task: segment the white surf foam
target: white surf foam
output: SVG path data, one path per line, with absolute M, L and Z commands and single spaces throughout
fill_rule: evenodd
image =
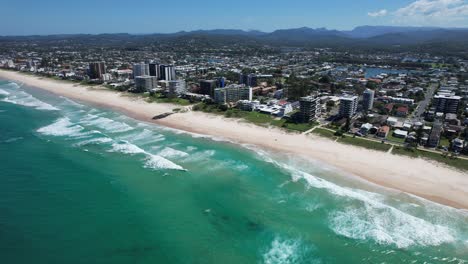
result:
M 95 138 L 79 142 L 75 144 L 75 146 L 79 146 L 92 145 L 108 143 L 114 141 L 110 138 L 104 137 L 98 137 L 100 138 Z
M 313 264 L 317 264 L 321 263 L 321 259 L 313 258 L 310 254 L 316 249 L 313 247 L 308 247 L 302 244 L 301 240 L 288 240 L 275 237 L 268 249 L 262 255 L 263 259 L 263 263 L 270 264 L 284 264 L 301 263 L 305 262 Z
M 82 119 L 80 123 L 84 125 L 96 126 L 109 132 L 118 133 L 120 133 L 130 131 L 134 129 L 134 128 L 125 123 L 116 121 L 105 117 L 101 117 L 96 115 L 89 114 L 84 118 Z
M 2 89 L 0 89 L 0 95 L 5 96 L 9 95 L 10 93 Z
M 84 128 L 82 126 L 72 123 L 69 118 L 65 117 L 57 120 L 53 123 L 47 126 L 38 129 L 37 132 L 41 133 L 45 135 L 56 136 L 65 136 L 78 137 L 86 135 L 87 134 L 83 132 Z
M 189 155 L 188 153 L 174 149 L 169 147 L 165 147 L 162 151 L 158 153 L 158 155 L 167 158 L 181 158 L 188 157 Z
M 26 106 L 27 107 L 31 107 L 40 110 L 48 110 L 52 111 L 55 110 L 59 110 L 59 109 L 34 97 L 31 95 L 22 91 L 20 92 L 15 94 L 11 94 L 7 97 L 2 100 L 2 101 L 18 105 Z
M 85 106 L 83 105 L 78 103 L 66 97 L 60 96 L 60 97 L 64 99 L 64 103 L 68 103 L 67 104 L 75 107 L 82 108 Z
M 186 156 L 185 161 L 190 162 L 200 162 L 205 161 L 209 159 L 213 156 L 215 155 L 216 151 L 214 150 L 207 150 L 203 151 L 197 152 L 190 154 L 187 158 Z
M 146 145 L 147 144 L 154 143 L 162 141 L 166 140 L 165 139 L 164 135 L 158 134 L 156 134 L 152 131 L 148 129 L 144 129 L 141 131 L 137 131 L 137 132 L 125 135 L 119 137 L 119 139 L 123 140 L 127 140 L 133 142 L 135 142 L 141 145 L 142 144 Z
M 423 246 L 435 246 L 455 241 L 454 232 L 448 227 L 431 223 L 391 207 L 366 204 L 364 207 L 356 208 L 348 208 L 343 211 L 332 213 L 330 216 L 330 226 L 333 231 L 338 234 L 349 238 L 361 240 L 373 240 L 380 244 L 390 245 L 394 245 L 400 248 L 405 248 L 416 245 Z
M 156 169 L 156 170 L 160 169 L 164 169 L 181 170 L 185 171 L 185 169 L 179 165 L 176 164 L 171 161 L 166 159 L 163 157 L 157 155 L 153 155 L 149 154 L 147 160 L 146 158 L 145 168 Z
M 348 208 L 344 211 L 338 211 L 330 214 L 330 227 L 335 233 L 349 238 L 362 240 L 367 239 L 373 240 L 381 244 L 394 245 L 400 248 L 406 248 L 410 246 L 419 245 L 425 246 L 432 245 L 438 245 L 455 241 L 455 231 L 447 226 L 448 223 L 440 223 L 436 220 L 432 221 L 437 223 L 433 223 L 394 207 L 386 204 L 386 195 L 351 188 L 343 187 L 295 168 L 286 164 L 275 161 L 264 152 L 256 151 L 263 159 L 276 165 L 291 174 L 293 181 L 305 180 L 310 187 L 319 189 L 323 189 L 337 197 L 341 197 L 350 202 L 359 201 L 360 203 L 357 208 Z
M 111 152 L 118 152 L 132 155 L 141 154 L 146 156 L 145 161 L 145 168 L 156 169 L 154 170 L 164 169 L 181 170 L 185 170 L 184 168 L 163 157 L 149 153 L 137 146 L 129 142 L 125 141 L 123 141 L 112 144 Z
M 283 263 L 297 263 L 298 259 L 297 258 L 298 242 L 290 240 L 282 240 L 275 238 L 270 247 L 268 251 L 263 255 L 264 263 L 270 264 Z

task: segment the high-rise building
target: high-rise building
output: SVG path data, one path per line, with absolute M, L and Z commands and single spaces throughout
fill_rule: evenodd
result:
M 303 122 L 309 122 L 317 120 L 317 119 L 321 112 L 320 98 L 316 96 L 308 96 L 306 97 L 302 97 L 299 102 L 300 102 L 300 108 L 301 118 Z
M 339 117 L 344 117 L 349 118 L 353 117 L 356 113 L 358 104 L 358 97 L 354 95 L 345 95 L 341 97 L 340 98 Z
M 368 111 L 372 109 L 373 108 L 375 92 L 374 91 L 370 89 L 366 89 L 363 94 L 363 106 L 364 110 Z
M 252 101 L 252 89 L 251 87 L 247 87 L 240 85 L 231 85 L 224 88 L 218 88 L 214 90 L 214 100 L 215 102 L 220 104 L 229 103 L 234 103 L 240 100 L 247 100 Z
M 225 77 L 221 77 L 217 79 L 217 86 L 221 88 L 225 87 L 226 82 L 226 78 Z
M 461 97 L 459 96 L 451 95 L 439 94 L 434 96 L 434 99 L 433 104 L 435 107 L 437 112 L 446 113 L 444 114 L 450 113 L 457 114 L 459 108 Z
M 241 74 L 239 83 L 241 84 L 245 84 L 247 86 L 253 87 L 257 86 L 257 75 L 253 74 L 247 74 L 249 75 Z
M 167 88 L 168 97 L 176 97 L 176 96 L 184 93 L 187 91 L 186 88 L 186 84 L 184 80 L 175 80 L 173 81 L 169 81 L 168 84 L 168 90 Z
M 215 80 L 201 80 L 200 83 L 200 93 L 203 94 L 211 96 L 213 99 L 214 95 L 214 91 L 217 87 L 217 81 Z
M 141 76 L 150 76 L 149 69 L 149 65 L 144 63 L 137 63 L 139 64 L 134 64 L 133 69 L 133 74 L 134 78 Z
M 161 75 L 160 66 L 158 63 L 149 63 L 149 74 L 150 76 L 154 76 L 159 79 Z
M 135 77 L 135 90 L 138 92 L 145 92 L 157 87 L 157 78 L 153 76 L 139 76 Z
M 161 80 L 169 81 L 176 80 L 176 78 L 175 67 L 172 65 L 160 65 L 160 75 L 158 79 Z
M 90 79 L 101 79 L 103 74 L 107 73 L 106 72 L 105 62 L 93 62 L 89 64 L 89 75 Z

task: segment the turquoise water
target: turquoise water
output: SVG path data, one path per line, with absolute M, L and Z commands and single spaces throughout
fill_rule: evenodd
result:
M 250 146 L 241 146 L 215 139 L 189 134 L 144 123 L 111 111 L 94 107 L 9 82 L 0 80 L 0 258 L 2 263 L 468 263 L 468 214 L 404 194 L 391 192 L 358 182 L 325 164 L 308 162 L 293 156 L 275 154 Z

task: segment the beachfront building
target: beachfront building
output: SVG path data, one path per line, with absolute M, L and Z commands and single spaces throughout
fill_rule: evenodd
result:
M 167 91 L 168 97 L 175 97 L 186 92 L 186 84 L 184 80 L 176 80 L 174 81 L 170 81 L 168 82 Z
M 224 88 L 218 88 L 214 90 L 214 101 L 219 104 L 232 103 L 234 103 L 240 100 L 245 100 L 252 101 L 252 88 L 250 87 L 246 87 L 242 85 L 231 85 Z
M 459 96 L 443 94 L 439 94 L 434 96 L 434 100 L 433 104 L 435 107 L 437 112 L 446 113 L 444 114 L 450 113 L 457 114 L 459 108 L 461 97 Z
M 160 75 L 158 79 L 161 80 L 169 81 L 176 80 L 176 76 L 175 67 L 172 65 L 160 65 Z
M 157 87 L 157 78 L 153 76 L 139 76 L 135 78 L 135 90 L 138 92 L 145 92 Z
M 301 118 L 303 122 L 307 122 L 316 121 L 321 112 L 320 98 L 316 96 L 309 96 L 305 97 L 302 97 L 299 102 L 300 104 L 300 110 Z
M 144 63 L 133 64 L 133 74 L 134 78 L 141 76 L 150 76 L 149 67 L 149 65 Z
M 374 98 L 375 92 L 374 91 L 370 89 L 366 89 L 363 94 L 363 106 L 364 110 L 368 111 L 372 109 L 373 107 L 374 102 Z
M 376 136 L 381 138 L 385 138 L 387 137 L 390 130 L 390 127 L 388 126 L 383 126 L 379 128 L 376 134 Z
M 149 63 L 149 75 L 158 78 L 158 81 L 161 75 L 160 66 L 158 63 Z
M 93 63 L 89 63 L 89 75 L 90 79 L 102 79 L 102 75 L 106 73 L 106 69 L 105 62 L 91 62 Z
M 201 80 L 200 83 L 200 93 L 202 94 L 211 96 L 213 99 L 214 95 L 214 91 L 217 87 L 217 81 L 215 80 Z
M 358 101 L 358 97 L 354 95 L 343 95 L 340 99 L 339 116 L 342 117 L 347 118 L 351 118 L 355 115 L 357 111 Z
M 237 102 L 237 108 L 244 111 L 252 111 L 256 109 L 260 104 L 260 102 L 258 101 L 241 100 Z
M 427 146 L 433 148 L 438 146 L 440 142 L 440 136 L 443 131 L 443 126 L 441 122 L 435 122 L 429 135 L 427 143 Z

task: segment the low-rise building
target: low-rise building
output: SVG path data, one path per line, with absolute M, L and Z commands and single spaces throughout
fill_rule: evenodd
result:
M 390 130 L 390 127 L 388 126 L 383 126 L 379 128 L 376 134 L 377 137 L 385 138 L 387 137 Z

